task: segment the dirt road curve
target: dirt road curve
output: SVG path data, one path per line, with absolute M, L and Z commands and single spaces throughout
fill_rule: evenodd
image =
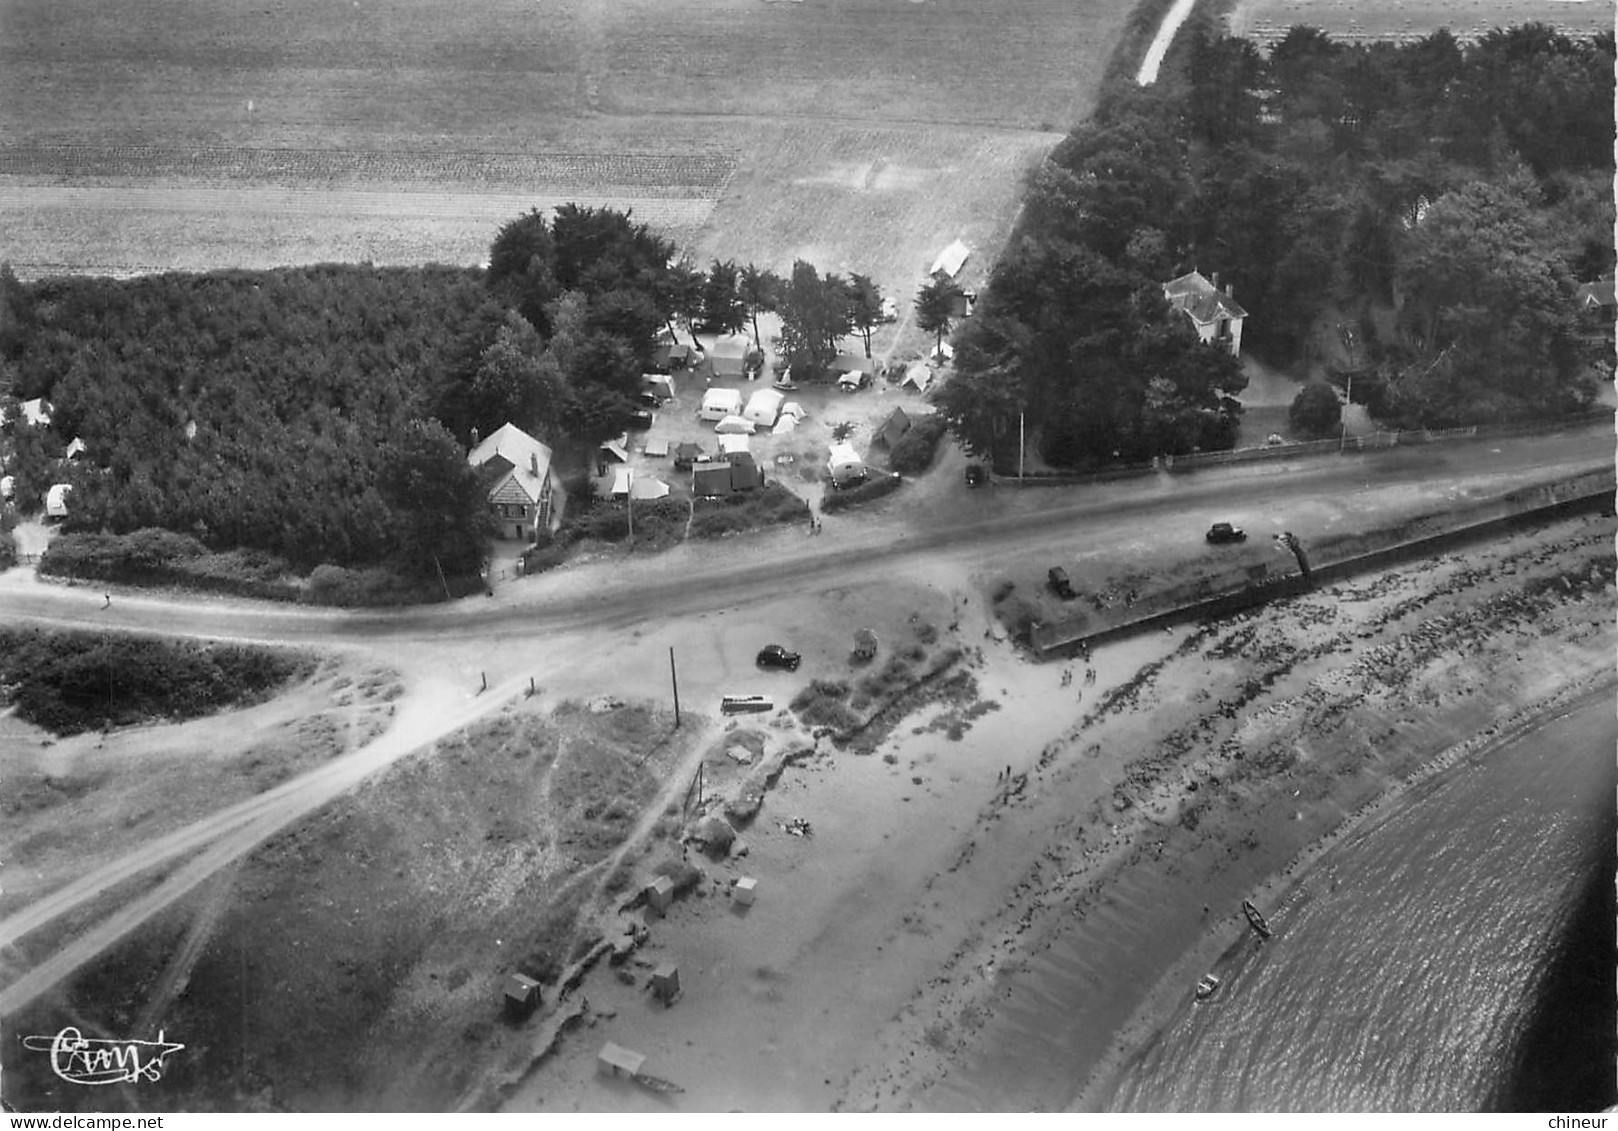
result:
M 741 565 L 733 551 L 701 569 L 686 568 L 706 550 L 688 546 L 655 558 L 614 562 L 611 572 L 584 568 L 506 588 L 498 599 L 389 613 L 301 610 L 254 602 L 121 595 L 103 610 L 100 591 L 41 583 L 21 569 L 0 576 L 0 619 L 365 650 L 402 644 L 544 640 L 553 666 L 562 667 L 590 634 L 757 604 L 789 587 L 810 593 L 882 579 L 926 565 L 946 567 L 963 577 L 1012 557 L 1142 541 L 1167 545 L 1199 535 L 1212 508 L 1253 528 L 1312 507 L 1331 521 L 1357 507 L 1370 512 L 1391 495 L 1437 506 L 1469 492 L 1489 494 L 1610 463 L 1611 438 L 1600 428 L 1573 433 L 1216 470 L 1182 478 L 1153 477 L 1071 491 L 996 491 L 945 493 L 943 506 L 918 517 L 915 508 L 891 508 L 891 520 L 835 520 L 810 552 L 799 530 L 758 537 Z M 12 1013 L 268 837 L 392 762 L 478 719 L 521 693 L 535 671 L 525 671 L 475 697 L 441 679 L 415 685 L 391 727 L 368 745 L 280 786 L 165 835 L 0 921 L 0 949 L 106 894 L 118 885 L 196 854 L 176 871 L 33 968 L 0 988 L 0 1014 Z

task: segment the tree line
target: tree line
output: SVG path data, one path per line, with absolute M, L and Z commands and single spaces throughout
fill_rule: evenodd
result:
M 1340 44 L 1314 28 L 1294 27 L 1265 57 L 1249 40 L 1193 35 L 1154 87 L 1120 86 L 1107 92 L 1095 116 L 1062 141 L 1030 181 L 1022 223 L 992 275 L 979 317 L 959 336 L 956 374 L 941 391 L 940 403 L 969 449 L 1001 452 L 1019 414 L 1038 422 L 1042 454 L 1054 464 L 1073 465 L 1229 445 L 1240 374 L 1191 347 L 1161 301 L 1161 284 L 1193 268 L 1217 272 L 1247 312 L 1242 348 L 1282 367 L 1321 365 L 1331 334 L 1348 339 L 1334 377 L 1391 424 L 1441 427 L 1566 412 L 1587 405 L 1612 363 L 1574 301 L 1577 283 L 1612 276 L 1613 35 L 1576 40 L 1532 24 L 1493 32 L 1464 47 L 1445 30 L 1410 43 Z
M 783 352 L 797 375 L 811 377 L 829 365 L 845 335 L 869 331 L 881 317 L 881 291 L 865 276 L 839 277 L 799 261 L 786 279 L 754 265 L 716 261 L 703 270 L 676 256 L 673 244 L 625 212 L 567 205 L 548 216 L 532 210 L 497 230 L 486 270 L 325 265 L 282 270 L 165 274 L 134 279 L 58 278 L 25 284 L 0 267 L 0 408 L 9 422 L 6 448 L 19 508 L 35 510 L 56 481 L 72 485 L 66 531 L 123 534 L 155 527 L 193 536 L 210 550 L 241 548 L 278 555 L 292 568 L 389 566 L 414 579 L 476 573 L 490 545 L 485 480 L 464 459 L 471 442 L 510 420 L 552 446 L 562 463 L 574 462 L 627 425 L 659 341 L 680 326 L 721 333 L 757 330 L 760 312 L 780 313 Z M 54 417 L 42 428 L 21 419 L 20 402 L 47 397 Z M 85 446 L 77 461 L 63 460 L 74 438 Z

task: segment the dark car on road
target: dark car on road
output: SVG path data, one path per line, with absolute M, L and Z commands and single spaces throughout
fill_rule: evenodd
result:
M 1246 535 L 1243 530 L 1228 523 L 1214 523 L 1207 532 L 1205 536 L 1206 541 L 1211 544 L 1220 544 L 1241 542 L 1246 540 Z
M 988 480 L 987 472 L 983 465 L 976 463 L 970 463 L 966 465 L 964 476 L 966 485 L 970 487 L 978 487 Z
M 761 668 L 780 668 L 795 672 L 801 661 L 800 654 L 787 650 L 782 645 L 772 643 L 761 649 L 756 658 L 757 666 Z

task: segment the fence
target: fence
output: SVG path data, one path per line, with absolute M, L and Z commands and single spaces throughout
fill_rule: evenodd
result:
M 1165 471 L 1176 473 L 1207 467 L 1332 454 L 1358 453 L 1403 446 L 1556 432 L 1615 420 L 1612 410 L 1602 410 L 1565 418 L 1508 425 L 1389 431 L 1381 430 L 1362 436 L 1283 444 L 1262 447 L 1161 457 L 1148 463 L 1135 463 L 1084 474 L 1038 473 L 1021 476 L 990 475 L 994 483 L 1024 486 L 1060 486 L 1093 484 Z

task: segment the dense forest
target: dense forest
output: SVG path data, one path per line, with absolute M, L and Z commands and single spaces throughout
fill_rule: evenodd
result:
M 1614 37 L 1572 40 L 1539 24 L 1493 32 L 1464 47 L 1444 30 L 1412 43 L 1339 44 L 1315 29 L 1295 27 L 1265 56 L 1248 40 L 1191 35 L 1154 88 L 1122 84 L 1108 93 L 1094 117 L 1067 137 L 1030 180 L 1021 227 L 991 276 L 976 318 L 958 336 L 957 372 L 939 396 L 958 436 L 976 452 L 1004 451 L 1019 412 L 1038 424 L 1042 456 L 1064 467 L 1229 445 L 1235 436 L 1227 397 L 1243 385 L 1188 345 L 1189 329 L 1163 303 L 1161 284 L 1192 269 L 1217 273 L 1247 312 L 1242 349 L 1284 369 L 1327 373 L 1390 425 L 1440 426 L 1559 414 L 1587 405 L 1613 360 L 1574 299 L 1577 284 L 1612 276 Z
M 484 485 L 463 458 L 473 438 L 511 421 L 551 445 L 567 465 L 626 427 L 658 341 L 679 323 L 724 333 L 756 328 L 759 311 L 781 311 L 784 351 L 806 377 L 831 358 L 842 335 L 869 329 L 880 316 L 882 295 L 867 278 L 824 275 L 799 262 L 789 282 L 755 266 L 715 262 L 705 271 L 677 258 L 672 244 L 624 212 L 569 206 L 515 217 L 494 235 L 486 270 L 328 265 L 260 272 L 175 273 L 128 280 L 57 278 L 26 285 L 0 267 L 0 407 L 8 423 L 6 472 L 14 478 L 17 508 L 35 511 L 54 482 L 72 485 L 65 532 L 115 536 L 73 548 L 76 563 L 141 561 L 141 576 L 167 576 L 149 549 L 179 544 L 159 537 L 123 547 L 115 538 L 155 528 L 185 534 L 189 569 L 214 561 L 205 552 L 245 550 L 259 556 L 219 566 L 237 580 L 326 564 L 357 569 L 385 567 L 406 580 L 475 574 L 489 547 Z M 19 403 L 39 396 L 53 408 L 49 424 L 35 427 L 19 411 Z

